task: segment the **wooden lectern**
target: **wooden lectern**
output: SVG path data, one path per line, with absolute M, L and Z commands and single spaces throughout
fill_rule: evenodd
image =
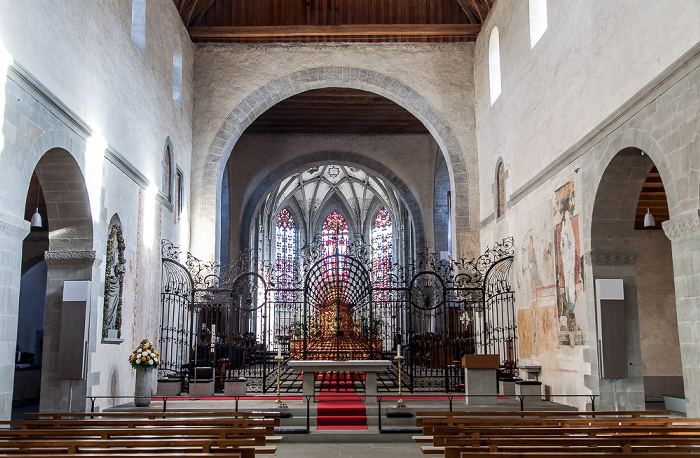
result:
M 465 371 L 465 392 L 466 404 L 473 405 L 497 405 L 497 399 L 496 385 L 497 381 L 497 371 L 499 367 L 499 354 L 487 354 L 485 355 L 464 355 L 462 358 L 462 365 Z

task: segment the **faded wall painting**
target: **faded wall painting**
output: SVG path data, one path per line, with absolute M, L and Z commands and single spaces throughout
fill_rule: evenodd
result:
M 569 182 L 555 191 L 555 216 L 556 220 L 555 233 L 556 267 L 555 265 L 559 327 L 559 344 L 580 345 L 584 343 L 584 336 L 576 320 L 576 301 L 578 293 L 582 290 L 582 277 L 579 226 L 579 217 L 576 213 L 573 182 Z

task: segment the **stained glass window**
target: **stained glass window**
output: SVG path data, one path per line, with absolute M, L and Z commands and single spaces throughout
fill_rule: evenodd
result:
M 277 219 L 276 230 L 276 287 L 280 289 L 289 288 L 293 288 L 293 274 L 296 252 L 296 229 L 294 221 L 289 211 L 285 208 L 280 213 Z M 292 292 L 278 292 L 278 302 L 288 302 L 292 300 Z
M 349 234 L 347 222 L 343 216 L 337 212 L 332 212 L 326 219 L 323 225 L 322 234 L 322 240 L 324 256 L 335 254 L 339 254 L 344 255 L 348 253 Z
M 390 214 L 386 208 L 382 208 L 377 215 L 375 219 L 371 234 L 373 257 L 373 270 L 375 273 L 375 288 L 383 288 L 390 287 L 389 275 L 392 271 L 393 255 L 393 232 Z

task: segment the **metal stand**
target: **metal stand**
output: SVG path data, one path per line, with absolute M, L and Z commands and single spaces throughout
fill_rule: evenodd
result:
M 398 399 L 395 407 L 398 408 L 405 408 L 406 406 L 403 400 L 402 399 L 402 385 L 401 381 L 402 371 L 402 360 L 405 358 L 402 356 L 397 356 L 393 358 L 398 361 L 398 371 L 399 399 Z
M 278 367 L 277 370 L 277 398 L 275 402 L 278 409 L 284 409 L 288 408 L 287 404 L 280 400 L 280 384 L 281 366 L 281 362 L 285 359 L 281 356 L 275 356 L 275 361 L 276 359 Z

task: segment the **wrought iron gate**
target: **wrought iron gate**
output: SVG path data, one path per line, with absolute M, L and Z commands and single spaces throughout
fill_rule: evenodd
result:
M 371 249 L 360 240 L 351 243 L 347 253 L 324 256 L 318 239 L 304 248 L 292 275 L 278 275 L 273 265 L 262 258 L 248 253 L 222 274 L 217 264 L 201 262 L 188 254 L 186 266 L 177 261 L 181 253 L 168 242 L 163 242 L 163 283 L 160 345 L 164 370 L 189 375 L 194 367 L 205 366 L 214 368 L 218 390 L 227 378 L 246 377 L 251 392 L 266 392 L 275 387 L 277 365 L 273 357 L 279 353 L 286 359 L 393 359 L 400 344 L 404 355 L 402 382 L 407 391 L 451 391 L 458 389 L 464 375 L 459 363 L 464 354 L 499 353 L 502 371 L 512 373 L 517 366 L 517 327 L 515 321 L 514 296 L 508 276 L 513 259 L 512 241 L 510 237 L 471 261 L 440 260 L 435 254 L 422 254 L 406 265 L 394 265 L 392 272 L 379 274 L 372 264 Z M 284 364 L 282 390 L 288 392 L 301 392 L 301 379 Z M 395 366 L 379 377 L 379 391 L 397 390 L 398 371 Z

